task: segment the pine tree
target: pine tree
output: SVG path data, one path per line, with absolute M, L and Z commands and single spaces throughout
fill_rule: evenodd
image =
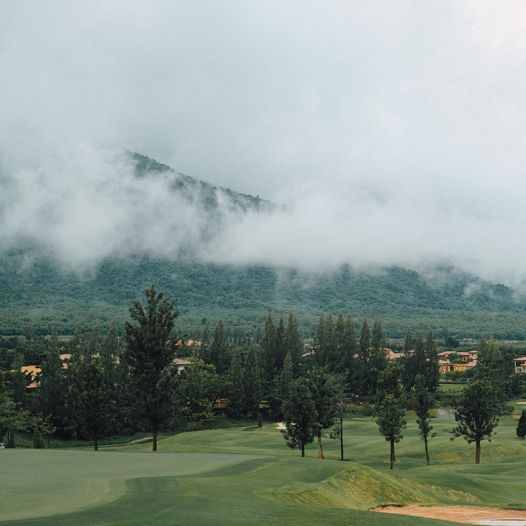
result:
M 433 427 L 430 422 L 430 410 L 433 406 L 434 402 L 428 385 L 427 385 L 425 376 L 421 374 L 418 374 L 415 379 L 415 395 L 417 422 L 421 436 L 424 441 L 424 446 L 427 466 L 430 464 L 430 459 L 428 441 Z
M 357 395 L 366 395 L 372 393 L 368 384 L 370 349 L 371 342 L 369 326 L 367 320 L 364 319 L 361 326 L 357 356 L 354 362 L 354 366 L 352 370 L 352 388 Z
M 52 424 L 56 427 L 59 432 L 63 432 L 66 424 L 65 417 L 65 396 L 66 392 L 65 375 L 65 370 L 62 366 L 62 362 L 60 358 L 60 346 L 58 341 L 58 337 L 55 333 L 48 342 L 46 352 L 46 356 L 42 364 L 39 379 L 40 385 L 38 391 L 38 396 L 41 413 L 45 416 L 49 416 Z
M 344 317 L 341 313 L 337 318 L 334 328 L 334 347 L 335 345 L 333 362 L 331 365 L 331 371 L 335 372 L 344 371 L 346 363 L 345 348 L 345 322 Z
M 282 369 L 285 356 L 287 352 L 286 343 L 286 330 L 283 318 L 281 316 L 275 333 L 275 356 L 274 367 L 275 371 L 279 371 Z
M 369 363 L 368 372 L 369 370 L 369 377 L 368 382 L 369 390 L 371 394 L 375 393 L 379 375 L 382 370 L 386 367 L 387 362 L 384 350 L 384 339 L 382 327 L 379 319 L 374 321 L 371 339 Z
M 285 429 L 283 434 L 288 446 L 292 448 L 296 448 L 301 450 L 301 456 L 305 457 L 305 446 L 313 441 L 317 423 L 317 417 L 315 405 L 309 383 L 307 379 L 301 378 L 292 382 L 288 398 L 285 402 L 284 407 Z
M 322 441 L 323 431 L 333 425 L 338 412 L 338 403 L 341 386 L 340 379 L 333 374 L 329 373 L 327 369 L 316 367 L 310 371 L 309 377 L 310 387 L 316 411 L 316 433 L 318 444 L 319 459 L 324 459 L 324 454 Z
M 430 392 L 436 392 L 439 386 L 440 372 L 439 374 L 438 354 L 436 344 L 432 331 L 429 330 L 425 338 L 424 343 L 425 365 L 425 381 L 427 388 Z
M 477 380 L 468 384 L 463 391 L 461 397 L 458 402 L 455 413 L 456 426 L 452 433 L 454 438 L 461 436 L 469 443 L 475 442 L 476 446 L 475 460 L 476 464 L 480 464 L 481 452 L 481 443 L 484 439 L 490 441 L 495 429 L 498 424 L 498 413 L 502 406 L 498 387 L 490 381 L 486 380 Z
M 303 339 L 300 334 L 298 322 L 295 316 L 291 313 L 289 313 L 285 338 L 285 347 L 290 356 L 292 363 L 293 374 L 295 378 L 299 376 L 300 372 L 300 364 L 302 359 L 303 349 Z
M 276 329 L 273 323 L 271 312 L 269 313 L 266 319 L 262 341 L 264 377 L 268 386 L 274 378 L 276 372 L 275 368 L 276 346 Z
M 157 292 L 153 286 L 145 291 L 146 305 L 142 305 L 139 301 L 135 301 L 130 309 L 131 322 L 125 322 L 125 334 L 127 346 L 126 359 L 130 367 L 139 410 L 148 421 L 152 432 L 152 450 L 157 451 L 157 438 L 160 425 L 165 421 L 171 408 L 171 400 L 166 394 L 165 389 L 174 358 L 174 348 L 167 344 L 178 314 L 174 308 L 174 303 L 161 292 Z
M 210 340 L 211 336 L 210 333 L 210 329 L 208 323 L 205 323 L 204 326 L 202 335 L 201 340 L 200 349 L 201 353 L 200 358 L 209 361 L 209 354 Z
M 279 415 L 283 413 L 283 407 L 290 394 L 290 388 L 293 381 L 294 380 L 293 365 L 290 352 L 288 352 L 285 358 L 282 369 L 279 376 L 277 390 L 278 406 L 276 411 Z
M 357 345 L 355 331 L 355 326 L 352 317 L 348 316 L 345 322 L 344 335 L 342 345 L 342 369 L 350 373 L 353 367 L 353 363 L 358 350 Z
M 225 336 L 225 329 L 222 320 L 219 320 L 216 325 L 214 332 L 214 336 L 210 348 L 210 362 L 215 368 L 218 373 L 221 374 L 226 372 L 229 366 L 228 359 L 228 349 L 227 340 Z
M 403 437 L 402 432 L 406 425 L 405 414 L 403 403 L 399 369 L 395 366 L 390 366 L 381 372 L 378 384 L 376 410 L 376 419 L 380 432 L 390 444 L 390 469 L 394 469 L 394 462 L 396 461 L 395 446 Z

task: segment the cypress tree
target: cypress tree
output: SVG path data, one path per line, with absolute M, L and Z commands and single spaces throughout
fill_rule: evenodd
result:
M 390 448 L 390 469 L 394 469 L 394 462 L 396 461 L 395 446 L 403 437 L 402 432 L 406 425 L 405 412 L 403 405 L 403 401 L 399 371 L 396 366 L 390 366 L 381 372 L 378 384 L 376 410 L 376 418 L 380 433 L 385 437 L 385 440 L 389 442 Z
M 279 371 L 282 369 L 285 356 L 287 352 L 286 343 L 286 330 L 283 318 L 280 317 L 278 325 L 276 329 L 275 336 L 276 339 L 275 344 L 275 353 L 274 370 Z
M 285 337 L 285 348 L 290 355 L 294 377 L 298 377 L 300 372 L 300 363 L 302 359 L 303 349 L 303 339 L 300 334 L 298 322 L 295 316 L 291 313 L 289 313 Z
M 357 353 L 358 349 L 356 340 L 354 320 L 349 316 L 345 320 L 344 336 L 342 346 L 342 369 L 347 376 L 347 380 L 351 391 L 354 391 L 353 371 L 357 357 Z
M 424 446 L 427 466 L 430 464 L 430 459 L 428 441 L 433 427 L 430 422 L 430 410 L 432 407 L 434 402 L 429 387 L 426 382 L 426 378 L 422 374 L 418 374 L 415 379 L 415 395 L 417 422 L 421 436 L 424 441 Z
M 216 325 L 214 332 L 214 336 L 210 348 L 210 362 L 215 368 L 218 373 L 224 373 L 228 368 L 228 349 L 224 326 L 222 320 L 219 320 Z
M 265 323 L 263 336 L 262 340 L 263 362 L 265 381 L 269 384 L 271 383 L 274 377 L 275 373 L 276 339 L 276 329 L 274 325 L 271 313 L 269 312 Z
M 430 329 L 425 337 L 424 346 L 424 350 L 426 362 L 425 365 L 425 380 L 428 391 L 436 392 L 438 388 L 440 378 L 438 360 L 438 354 L 435 340 L 432 332 Z

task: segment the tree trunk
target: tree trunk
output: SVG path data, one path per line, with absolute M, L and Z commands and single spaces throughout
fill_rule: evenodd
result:
M 98 439 L 97 435 L 95 435 L 94 440 L 94 451 L 98 451 Z
M 324 454 L 322 442 L 322 437 L 321 433 L 322 432 L 318 433 L 318 449 L 319 457 L 320 459 L 324 459 Z
M 343 425 L 343 417 L 341 413 L 340 416 L 340 460 L 344 462 L 344 444 Z
M 301 457 L 305 457 L 305 446 L 303 442 L 301 445 Z
M 157 440 L 158 430 L 158 426 L 157 422 L 155 422 L 152 427 L 152 451 L 155 452 L 157 451 Z
M 476 464 L 480 464 L 481 452 L 481 445 L 480 440 L 477 440 L 476 443 L 476 456 L 475 460 Z
M 395 448 L 394 441 L 392 438 L 390 441 L 390 468 L 392 471 L 394 467 L 395 457 Z
M 426 456 L 426 460 L 428 467 L 430 464 L 430 459 L 428 445 L 428 437 L 426 436 L 424 436 L 425 452 Z

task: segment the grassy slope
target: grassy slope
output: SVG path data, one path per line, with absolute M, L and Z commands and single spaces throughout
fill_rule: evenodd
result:
M 267 425 L 260 431 L 244 431 L 242 427 L 180 434 L 160 441 L 161 453 L 154 455 L 140 454 L 148 449 L 148 445 L 113 447 L 102 453 L 74 452 L 80 459 L 68 464 L 66 452 L 57 452 L 57 472 L 62 474 L 65 488 L 69 488 L 69 480 L 79 480 L 102 469 L 102 486 L 115 462 L 133 462 L 132 472 L 150 476 L 156 472 L 165 478 L 140 478 L 127 481 L 127 494 L 106 504 L 73 513 L 28 521 L 7 521 L 5 525 L 31 524 L 35 526 L 68 525 L 164 525 L 281 524 L 384 525 L 388 526 L 445 524 L 441 522 L 414 518 L 376 514 L 365 510 L 380 504 L 410 502 L 507 506 L 526 506 L 526 443 L 514 438 L 515 417 L 504 417 L 494 441 L 483 446 L 483 465 L 473 465 L 473 447 L 460 440 L 450 441 L 447 431 L 454 423 L 449 419 L 436 419 L 434 423 L 437 436 L 431 440 L 432 467 L 423 466 L 422 443 L 418 436 L 414 419 L 410 419 L 406 435 L 398 449 L 398 464 L 394 474 L 387 469 L 387 445 L 379 435 L 373 418 L 354 419 L 346 422 L 348 456 L 356 462 L 338 462 L 336 441 L 326 440 L 327 461 L 318 461 L 312 446 L 308 451 L 308 458 L 302 460 L 296 451 L 289 450 L 274 425 Z M 20 482 L 29 476 L 29 470 L 42 463 L 42 455 L 56 452 L 7 452 L 33 456 L 21 466 L 15 461 L 4 479 L 16 476 Z M 168 464 L 173 460 L 190 470 L 216 469 L 225 461 L 231 464 L 215 471 L 171 477 Z M 56 505 L 58 490 L 43 483 L 31 493 L 48 496 L 57 512 L 66 512 L 62 500 Z M 248 460 L 237 453 L 270 455 L 264 458 Z M 223 456 L 217 458 L 202 455 L 211 451 Z M 19 497 L 10 489 L 12 498 L 28 497 L 28 491 Z M 94 466 L 92 458 L 99 458 L 100 466 Z M 127 476 L 122 465 L 118 477 Z M 147 469 L 141 462 L 150 464 Z
M 212 470 L 238 463 L 254 458 L 253 456 L 216 454 L 201 455 L 198 463 L 192 454 L 178 454 L 152 455 L 132 453 L 94 454 L 88 451 L 16 449 L 0 451 L 0 471 L 2 475 L 2 497 L 0 501 L 0 518 L 5 519 L 35 517 L 54 514 L 59 509 L 63 512 L 75 511 L 81 508 L 101 505 L 126 494 L 126 480 L 139 477 L 184 476 Z

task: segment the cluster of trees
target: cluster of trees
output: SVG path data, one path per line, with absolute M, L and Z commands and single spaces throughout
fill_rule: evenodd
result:
M 231 416 L 280 419 L 285 422 L 284 437 L 288 445 L 304 453 L 306 445 L 316 439 L 320 458 L 323 458 L 323 436 L 330 429 L 330 436 L 340 440 L 341 458 L 344 458 L 343 415 L 350 400 L 373 404 L 379 430 L 389 444 L 391 468 L 396 461 L 395 446 L 403 437 L 406 407 L 416 410 L 427 464 L 430 460 L 429 440 L 432 436 L 431 411 L 436 401 L 439 377 L 437 346 L 432 333 L 421 336 L 407 332 L 404 344 L 405 356 L 396 363 L 387 361 L 382 326 L 378 319 L 371 325 L 364 319 L 359 327 L 351 317 L 321 315 L 311 344 L 305 345 L 297 319 L 293 314 L 275 321 L 270 313 L 262 329 L 249 338 L 242 338 L 219 321 L 212 330 L 205 324 L 199 347 L 187 348 L 173 335 L 178 314 L 172 300 L 151 286 L 145 293 L 145 301 L 133 303 L 121 334 L 114 328 L 104 335 L 94 332 L 79 333 L 66 343 L 61 343 L 55 336 L 47 340 L 34 340 L 34 335 L 27 333 L 28 346 L 25 361 L 29 356 L 42 366 L 38 389 L 27 392 L 27 377 L 20 372 L 20 356 L 11 354 L 11 362 L 7 365 L 5 352 L 0 358 L 0 436 L 6 436 L 8 445 L 13 446 L 16 430 L 31 430 L 36 444 L 43 445 L 45 437 L 55 433 L 63 437 L 92 440 L 96 450 L 101 438 L 113 435 L 129 435 L 139 431 L 151 431 L 153 451 L 160 431 L 210 419 L 219 399 Z M 491 438 L 502 402 L 516 389 L 510 363 L 494 341 L 481 340 L 480 363 L 458 403 L 454 436 L 462 436 L 475 443 L 479 462 L 481 441 Z M 175 358 L 184 356 L 191 362 L 182 370 L 178 368 Z M 60 355 L 66 351 L 71 354 L 66 366 Z

